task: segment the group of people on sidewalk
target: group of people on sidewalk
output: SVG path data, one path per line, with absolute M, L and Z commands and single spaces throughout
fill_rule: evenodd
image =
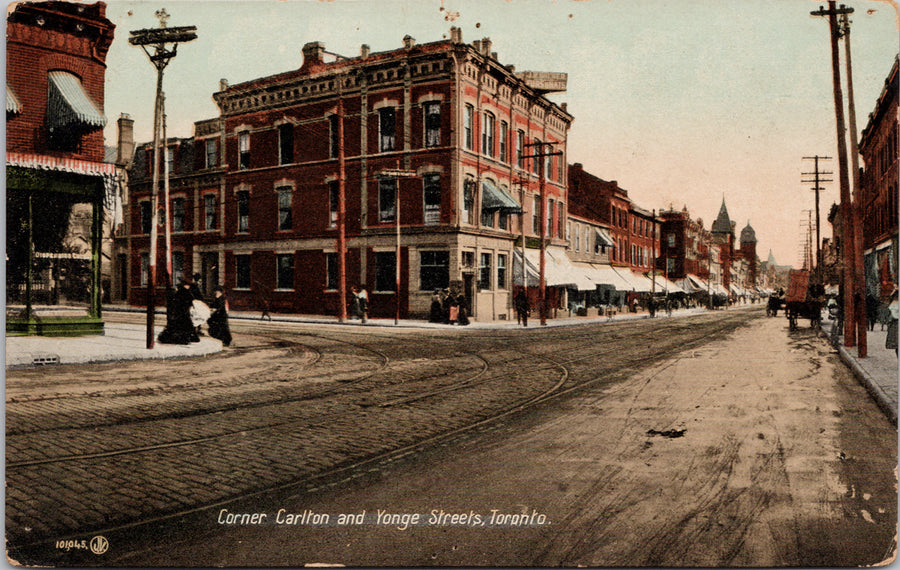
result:
M 886 303 L 881 301 L 879 298 L 871 294 L 867 295 L 866 302 L 866 311 L 868 330 L 875 331 L 875 324 L 880 324 L 882 332 L 887 326 L 887 334 L 885 344 L 886 349 L 898 352 L 898 316 L 900 316 L 900 304 L 898 304 L 898 289 L 894 287 L 892 292 Z
M 224 346 L 229 346 L 232 341 L 228 320 L 228 303 L 222 286 L 215 286 L 214 297 L 207 306 L 199 286 L 200 274 L 195 274 L 192 280 L 188 278 L 181 280 L 177 289 L 169 288 L 167 292 L 167 323 L 165 329 L 158 335 L 158 342 L 166 344 L 187 344 L 198 341 L 202 333 L 202 325 L 205 321 L 210 336 L 222 342 Z
M 461 293 L 455 297 L 448 289 L 435 289 L 431 301 L 429 317 L 429 322 L 435 323 L 454 324 L 465 326 L 470 324 L 468 316 L 468 304 L 465 295 Z

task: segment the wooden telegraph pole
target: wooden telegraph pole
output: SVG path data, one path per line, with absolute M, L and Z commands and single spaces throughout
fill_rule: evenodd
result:
M 157 71 L 157 75 L 153 130 L 154 146 L 154 154 L 152 174 L 151 207 L 151 227 L 148 282 L 147 287 L 147 322 L 146 349 L 152 349 L 154 345 L 154 324 L 158 227 L 158 210 L 160 130 L 162 118 L 164 114 L 163 81 L 163 73 L 170 60 L 176 56 L 178 43 L 191 41 L 197 38 L 195 26 L 167 28 L 168 13 L 163 9 L 155 12 L 160 23 L 158 28 L 143 29 L 130 32 L 129 44 L 142 47 Z M 174 44 L 171 50 L 165 48 L 168 43 Z M 148 50 L 152 45 L 153 53 Z
M 830 29 L 834 100 L 835 106 L 841 204 L 842 240 L 842 275 L 844 311 L 844 345 L 849 348 L 856 345 L 856 316 L 854 300 L 856 296 L 852 253 L 854 236 L 852 213 L 849 184 L 842 91 L 841 87 L 838 40 L 839 34 L 837 16 L 844 13 L 852 13 L 853 9 L 845 7 L 836 8 L 835 0 L 828 0 L 829 10 L 821 9 L 810 13 L 815 16 L 828 16 Z
M 395 256 L 396 278 L 395 303 L 395 325 L 399 324 L 400 309 L 401 303 L 400 299 L 401 293 L 401 237 L 400 214 L 400 189 L 399 178 L 412 178 L 419 177 L 415 170 L 403 170 L 398 168 L 394 169 L 383 170 L 378 173 L 378 177 L 392 177 L 398 179 L 395 201 L 396 239 L 396 252 Z
M 817 155 L 812 157 L 803 157 L 803 160 L 814 160 L 814 172 L 811 173 L 807 172 L 802 173 L 803 176 L 815 176 L 812 180 L 803 178 L 802 183 L 813 183 L 814 185 L 811 189 L 815 194 L 816 236 L 815 261 L 815 274 L 817 277 L 817 283 L 822 285 L 822 270 L 820 224 L 820 192 L 825 189 L 819 185 L 828 182 L 833 182 L 833 180 L 823 177 L 834 173 L 830 171 L 819 171 L 819 160 L 830 160 L 830 157 Z
M 552 147 L 557 142 L 537 142 L 523 145 L 527 147 L 537 147 L 537 151 L 533 154 L 522 157 L 525 158 L 538 159 L 540 213 L 540 252 L 539 275 L 540 305 L 540 325 L 546 326 L 547 313 L 545 268 L 546 262 L 546 244 L 548 240 L 547 215 L 546 209 L 547 205 L 545 197 L 545 176 L 544 159 L 549 156 L 561 155 L 563 151 L 544 151 L 544 146 Z

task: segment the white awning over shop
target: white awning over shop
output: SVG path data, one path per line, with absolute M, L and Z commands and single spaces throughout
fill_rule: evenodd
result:
M 19 114 L 21 111 L 21 104 L 15 94 L 7 82 L 6 89 L 6 112 L 12 114 Z
M 76 76 L 70 73 L 62 71 L 50 71 L 48 75 L 49 90 L 48 88 L 47 124 L 51 129 L 66 128 L 75 125 L 95 129 L 105 127 L 106 119 L 101 111 L 85 90 L 80 79 Z
M 618 274 L 610 265 L 600 264 L 589 264 L 592 270 L 590 274 L 592 279 L 599 285 L 609 286 L 619 291 L 629 291 L 631 284 Z
M 688 274 L 686 278 L 682 279 L 677 282 L 685 292 L 689 293 L 704 292 L 708 291 L 708 285 L 705 281 L 694 275 Z
M 599 228 L 595 230 L 598 241 L 602 246 L 610 247 L 614 247 L 614 242 L 605 229 Z
M 686 293 L 686 291 L 676 283 L 668 279 L 663 275 L 658 272 L 655 278 L 656 283 L 655 288 L 657 293 L 663 292 L 664 293 Z M 647 278 L 652 280 L 652 276 Z
M 572 287 L 582 290 L 594 290 L 596 285 L 583 268 L 577 267 L 570 262 L 564 253 L 548 249 L 545 253 L 545 286 L 561 286 Z M 527 286 L 538 286 L 540 277 L 540 251 L 535 249 L 525 249 L 525 273 L 527 277 Z M 522 259 L 522 253 L 520 249 L 516 249 L 513 256 L 514 260 L 513 275 L 514 284 L 518 286 L 526 285 L 523 280 Z
M 651 292 L 652 282 L 641 274 L 632 271 L 626 268 L 613 268 L 620 276 L 625 281 L 630 285 L 627 291 L 640 292 Z
M 553 264 L 561 276 L 562 284 L 573 286 L 581 291 L 590 291 L 595 290 L 596 286 L 595 282 L 590 277 L 586 268 L 577 266 L 570 261 L 564 252 L 549 250 L 547 250 L 548 257 L 553 259 Z

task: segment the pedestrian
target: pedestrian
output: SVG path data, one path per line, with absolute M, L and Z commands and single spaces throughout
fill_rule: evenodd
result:
M 468 325 L 469 321 L 467 307 L 467 301 L 465 295 L 461 293 L 457 298 L 458 314 L 457 321 L 459 325 L 464 326 Z
M 898 318 L 900 318 L 900 304 L 898 304 L 898 289 L 895 287 L 891 295 L 891 299 L 888 308 L 890 314 L 890 318 L 885 345 L 886 349 L 893 349 L 896 356 L 898 352 Z
M 366 291 L 366 285 L 359 285 L 359 293 L 356 295 L 359 300 L 359 316 L 360 320 L 364 323 L 369 319 L 369 295 Z
M 527 322 L 530 309 L 528 299 L 525 290 L 521 289 L 514 299 L 514 303 L 517 316 L 517 324 L 521 324 L 527 328 Z
M 227 347 L 231 344 L 232 339 L 228 322 L 228 305 L 227 300 L 224 294 L 224 290 L 222 286 L 216 286 L 214 290 L 214 297 L 211 304 L 212 313 L 207 322 L 210 336 L 219 340 Z
M 159 342 L 167 344 L 188 344 L 192 342 L 200 342 L 191 318 L 191 310 L 194 299 L 190 289 L 191 283 L 187 280 L 183 280 L 172 296 L 167 308 L 171 313 L 167 319 L 167 326 L 158 337 Z
M 199 284 L 201 277 L 202 276 L 198 273 L 193 273 L 193 281 L 190 283 L 189 288 L 193 300 L 206 304 Z M 196 324 L 195 331 L 198 337 L 202 335 L 202 324 Z
M 352 319 L 357 319 L 361 318 L 359 302 L 359 288 L 355 285 L 351 287 L 350 310 L 350 314 Z
M 450 293 L 448 289 L 443 289 L 443 295 L 442 306 L 443 320 L 444 324 L 451 324 L 451 310 L 455 303 L 453 297 Z
M 442 303 L 441 292 L 439 289 L 435 289 L 431 301 L 429 317 L 429 322 L 436 323 L 440 323 L 442 320 Z
M 879 301 L 876 296 L 870 293 L 866 297 L 866 312 L 868 328 L 869 331 L 873 331 L 878 317 Z

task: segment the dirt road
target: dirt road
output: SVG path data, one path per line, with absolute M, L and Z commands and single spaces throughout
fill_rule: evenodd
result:
M 112 547 L 104 565 L 299 565 L 315 563 L 358 565 L 671 566 L 836 566 L 876 564 L 890 560 L 895 552 L 897 433 L 823 341 L 804 330 L 789 334 L 784 319 L 758 319 L 725 338 L 682 353 L 614 384 L 602 384 L 496 424 L 491 428 L 433 450 L 377 466 L 347 482 L 269 500 L 252 499 L 218 508 L 142 530 L 125 531 L 109 537 Z M 265 514 L 262 525 L 238 517 L 228 524 L 228 514 Z

